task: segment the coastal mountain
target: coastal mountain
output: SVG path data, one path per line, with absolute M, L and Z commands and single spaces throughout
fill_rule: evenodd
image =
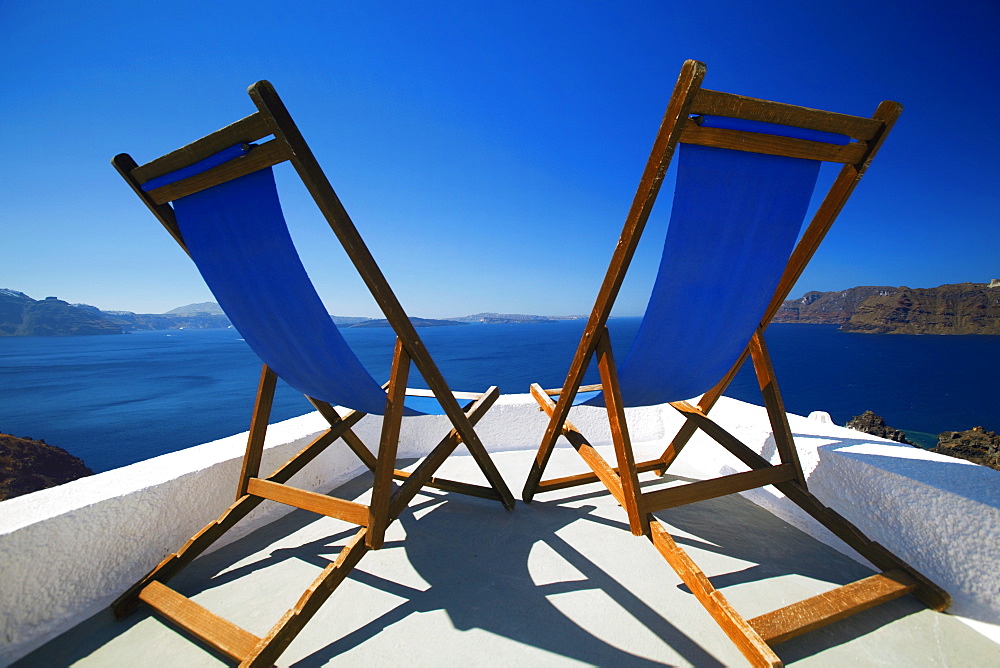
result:
M 76 307 L 54 297 L 48 297 L 43 300 L 34 300 L 23 293 L 8 289 L 0 288 L 0 336 L 59 336 L 82 335 L 122 334 L 122 328 L 109 320 L 84 308 Z
M 1000 280 L 989 283 L 965 283 L 944 285 L 934 288 L 922 288 L 871 286 L 858 287 L 836 292 L 808 292 L 801 298 L 784 302 L 773 322 L 786 323 L 837 324 L 846 332 L 883 334 L 985 334 L 1000 335 Z
M 202 302 L 179 307 L 167 311 L 164 315 L 193 315 L 198 314 L 221 315 L 225 315 L 220 305 L 214 302 Z

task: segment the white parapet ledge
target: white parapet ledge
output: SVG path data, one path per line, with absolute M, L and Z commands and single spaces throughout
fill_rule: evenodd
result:
M 13 661 L 108 606 L 114 598 L 233 502 L 247 434 L 239 434 L 0 503 L 0 665 Z M 1000 472 L 806 418 L 791 416 L 791 425 L 811 490 L 876 540 L 903 557 L 953 595 L 953 612 L 988 625 L 1000 623 L 1000 560 L 995 549 L 1000 542 Z M 547 421 L 529 395 L 504 395 L 476 427 L 488 450 L 495 452 L 536 448 Z M 327 425 L 318 414 L 313 413 L 269 426 L 261 471 L 273 470 L 314 439 Z M 711 415 L 766 458 L 776 458 L 765 412 L 760 407 L 724 398 Z M 331 447 L 290 481 L 303 489 L 326 492 L 365 470 L 345 447 Z M 627 410 L 632 441 L 660 448 L 682 422 L 681 416 L 668 405 Z M 404 419 L 398 456 L 419 457 L 449 429 L 446 417 L 429 416 Z M 741 463 L 701 434 L 681 454 L 687 463 L 710 476 L 742 469 Z M 837 540 L 769 487 L 745 495 L 815 537 L 839 547 Z M 283 505 L 266 503 L 258 508 L 212 548 L 221 547 L 291 511 Z M 595 445 L 610 443 L 610 432 L 602 408 L 575 408 L 571 418 Z M 369 415 L 354 428 L 366 443 L 377 443 L 381 419 Z M 524 479 L 507 481 L 513 490 L 519 489 Z

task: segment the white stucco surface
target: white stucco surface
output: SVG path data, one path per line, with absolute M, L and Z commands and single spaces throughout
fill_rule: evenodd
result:
M 97 612 L 232 503 L 246 436 L 241 434 L 0 503 L 0 664 L 11 662 Z M 882 440 L 817 420 L 791 416 L 791 425 L 810 488 L 818 497 L 953 594 L 953 612 L 990 625 L 1000 622 L 1000 564 L 995 547 L 1000 544 L 1000 472 Z M 534 449 L 547 421 L 529 395 L 503 395 L 476 428 L 489 451 Z M 711 415 L 766 458 L 777 458 L 763 408 L 724 398 Z M 326 426 L 319 414 L 309 414 L 270 426 L 261 470 L 272 470 L 303 447 Z M 672 408 L 665 406 L 628 410 L 629 426 L 639 459 L 654 457 L 683 419 Z M 364 468 L 345 447 L 335 445 L 291 480 L 298 487 L 324 492 L 359 474 Z M 445 417 L 420 417 L 403 420 L 399 457 L 419 457 L 449 429 Z M 685 464 L 709 475 L 734 472 L 745 467 L 704 435 L 697 435 L 682 454 Z M 770 487 L 744 495 L 799 528 L 851 554 L 839 542 Z M 266 502 L 215 546 L 215 550 L 290 511 L 288 507 Z M 597 445 L 611 438 L 602 408 L 577 408 L 570 418 Z M 354 429 L 365 442 L 376 443 L 381 420 L 368 416 Z M 518 496 L 524 477 L 507 482 Z

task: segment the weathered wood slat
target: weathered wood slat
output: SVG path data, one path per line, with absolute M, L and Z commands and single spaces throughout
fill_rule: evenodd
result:
M 429 487 L 449 492 L 454 492 L 476 497 L 496 500 L 500 500 L 500 496 L 494 489 L 490 487 L 457 481 L 450 480 L 438 477 L 432 477 L 422 484 L 425 487 Z M 393 477 L 398 480 L 407 480 L 413 473 L 396 469 L 393 474 Z
M 150 190 L 147 194 L 155 204 L 163 204 L 206 189 L 245 175 L 274 165 L 289 159 L 291 154 L 286 144 L 277 140 L 272 140 L 264 144 L 252 148 L 249 153 L 191 177 Z
M 575 475 L 556 478 L 541 481 L 538 486 L 538 492 L 551 491 L 596 482 L 600 480 L 595 473 L 583 473 Z M 658 459 L 635 464 L 636 472 L 641 473 L 658 470 L 663 466 L 663 462 Z M 621 475 L 619 470 L 616 466 L 613 470 L 616 474 Z
M 260 639 L 256 636 L 235 625 L 159 582 L 153 581 L 146 586 L 139 595 L 140 599 L 148 604 L 172 622 L 201 640 L 218 651 L 240 662 L 253 652 Z
M 749 661 L 752 665 L 771 668 L 783 665 L 780 659 L 754 629 L 731 605 L 722 594 L 718 592 L 695 562 L 681 549 L 658 521 L 652 520 L 650 524 L 651 531 L 649 537 L 653 544 L 699 601 Z
M 798 106 L 705 89 L 699 89 L 689 112 L 695 115 L 718 115 L 781 124 L 846 135 L 859 140 L 868 141 L 881 131 L 884 125 L 877 120 Z
M 631 532 L 638 536 L 648 533 L 648 513 L 639 489 L 638 477 L 624 410 L 624 404 L 621 394 L 608 329 L 603 327 L 596 348 L 600 376 L 604 389 L 604 399 L 617 461 L 618 479 L 621 486 Z
M 854 164 L 863 159 L 867 152 L 867 144 L 862 142 L 840 145 L 764 134 L 717 128 L 701 127 L 694 123 L 687 123 L 679 142 L 720 148 L 788 157 Z
M 231 146 L 243 143 L 250 143 L 272 134 L 265 118 L 257 112 L 176 150 L 142 165 L 135 167 L 131 172 L 132 177 L 140 184 L 195 163 Z
M 349 522 L 361 526 L 367 526 L 369 519 L 369 507 L 365 505 L 300 489 L 258 478 L 251 478 L 248 484 L 248 493 L 252 495 Z
M 411 361 L 401 337 L 397 336 L 394 351 L 383 419 L 369 511 L 368 525 L 369 529 L 366 535 L 366 545 L 372 549 L 380 549 L 383 543 L 385 531 L 392 520 L 389 516 L 388 511 L 393 488 L 393 478 L 407 382 Z
M 794 467 L 789 464 L 782 464 L 763 469 L 743 472 L 709 480 L 695 482 L 644 493 L 643 501 L 647 510 L 651 512 L 736 493 L 768 485 L 795 479 L 796 475 Z
M 251 478 L 258 477 L 264 443 L 273 401 L 278 376 L 265 364 L 262 369 L 248 436 L 248 441 L 243 462 L 236 495 L 237 500 L 247 494 L 247 483 Z
M 774 645 L 914 591 L 919 584 L 901 570 L 893 570 L 866 578 L 754 618 L 747 621 L 767 643 Z

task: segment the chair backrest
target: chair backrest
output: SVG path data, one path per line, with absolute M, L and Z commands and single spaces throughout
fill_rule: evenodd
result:
M 294 126 L 284 127 L 263 111 L 145 165 L 136 166 L 127 155 L 117 156 L 113 162 L 194 261 L 223 310 L 250 347 L 286 383 L 309 397 L 371 414 L 384 414 L 388 395 L 361 363 L 327 312 L 296 251 L 282 211 L 271 166 L 290 158 L 304 179 L 311 178 L 313 187 L 329 187 L 310 154 L 306 165 L 297 164 L 301 147 L 291 150 L 285 136 L 291 130 L 305 147 Z M 331 189 L 321 203 L 340 215 L 334 228 L 366 280 L 379 288 L 380 304 L 396 330 L 410 325 Z M 440 414 L 446 412 L 435 397 L 406 397 L 405 415 Z M 251 143 L 273 134 L 276 138 L 259 145 Z
M 609 271 L 587 326 L 585 341 L 604 325 L 677 144 L 677 186 L 660 266 L 645 313 L 631 348 L 617 369 L 622 398 L 625 406 L 653 405 L 695 397 L 716 385 L 742 359 L 753 334 L 768 323 L 796 281 L 880 145 L 902 107 L 884 102 L 873 118 L 850 116 L 700 89 L 704 66 L 691 60 L 684 66 Z M 824 160 L 844 165 L 799 244 L 795 245 Z M 576 394 L 573 404 L 604 405 L 603 393 L 590 391 Z M 582 342 L 568 380 L 581 378 L 588 352 Z
M 676 156 L 677 185 L 660 265 L 643 319 L 631 347 L 618 370 L 623 400 L 627 406 L 654 405 L 697 396 L 715 384 L 740 356 L 758 325 L 783 273 L 804 220 L 819 172 L 820 161 L 682 143 Z M 724 128 L 845 145 L 849 137 L 785 126 L 720 117 L 701 117 L 692 120 L 702 127 Z

